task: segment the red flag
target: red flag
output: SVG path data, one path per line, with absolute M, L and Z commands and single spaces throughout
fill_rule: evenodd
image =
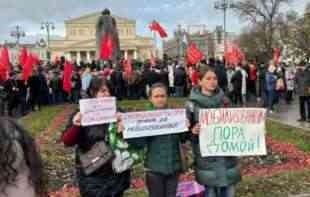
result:
M 5 47 L 4 47 L 1 52 L 0 66 L 1 78 L 2 79 L 6 80 L 8 77 L 8 75 L 11 70 L 11 65 L 9 56 L 9 52 L 7 48 Z
M 194 42 L 193 41 L 190 45 L 190 46 L 187 50 L 187 63 L 191 65 L 195 65 L 196 64 L 204 58 L 204 57 L 203 53 L 199 50 Z
M 40 64 L 40 60 L 37 54 L 32 54 L 33 58 L 33 61 L 35 65 L 39 65 Z
M 32 72 L 33 67 L 34 63 L 33 55 L 30 53 L 27 58 L 27 60 L 23 68 L 23 72 L 22 74 L 23 80 L 27 81 L 29 78 Z
M 69 94 L 71 93 L 72 86 L 72 82 L 71 80 L 72 78 L 73 66 L 70 62 L 66 61 L 64 65 L 64 69 L 63 84 L 63 90 Z
M 149 27 L 151 31 L 155 31 L 158 32 L 161 38 L 164 38 L 168 36 L 166 32 L 162 26 L 156 21 L 154 20 L 150 25 Z
M 277 65 L 280 63 L 281 49 L 279 48 L 275 48 L 274 50 L 273 61 L 274 59 L 274 64 Z
M 22 48 L 21 52 L 20 53 L 19 60 L 19 64 L 22 65 L 23 68 L 26 63 L 28 55 L 27 49 L 26 48 Z
M 113 55 L 113 50 L 114 46 L 113 42 L 112 35 L 109 34 L 107 35 L 106 36 L 102 38 L 101 43 L 100 59 L 105 60 L 111 60 Z
M 226 63 L 229 64 L 233 65 L 237 65 L 241 63 L 245 59 L 245 55 L 244 54 L 240 48 L 236 43 L 228 43 L 226 46 L 226 50 L 224 55 Z
M 130 59 L 126 59 L 125 61 L 124 59 L 123 66 L 124 70 L 127 77 L 130 77 L 132 74 L 133 70 L 132 66 L 131 61 Z

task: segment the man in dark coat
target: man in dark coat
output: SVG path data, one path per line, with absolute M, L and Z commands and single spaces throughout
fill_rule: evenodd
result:
M 174 73 L 174 83 L 175 87 L 176 97 L 184 97 L 185 90 L 187 78 L 185 68 L 182 66 L 177 66 Z

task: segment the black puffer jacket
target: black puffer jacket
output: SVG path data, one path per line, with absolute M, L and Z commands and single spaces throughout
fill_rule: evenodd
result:
M 87 176 L 83 172 L 80 166 L 79 153 L 88 151 L 96 142 L 103 140 L 107 141 L 108 137 L 108 132 L 109 124 L 105 124 L 101 125 L 82 127 L 81 126 L 77 140 L 76 147 L 76 161 L 77 177 L 79 185 L 80 191 L 82 197 L 101 197 L 114 196 L 122 193 L 129 188 L 130 184 L 130 170 L 120 174 L 115 174 L 112 169 L 112 164 L 111 162 L 103 166 L 99 170 L 92 174 Z M 68 128 L 72 128 L 72 120 L 76 112 L 69 121 Z

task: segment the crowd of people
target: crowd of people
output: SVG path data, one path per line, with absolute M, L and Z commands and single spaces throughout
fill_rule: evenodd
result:
M 167 98 L 171 96 L 180 97 L 190 97 L 184 107 L 186 108 L 188 132 L 184 134 L 174 134 L 134 139 L 126 142 L 137 149 L 147 149 L 144 158 L 145 162 L 146 184 L 149 196 L 176 197 L 178 178 L 182 170 L 182 164 L 180 144 L 191 141 L 194 155 L 194 169 L 197 182 L 205 187 L 206 197 L 233 197 L 235 193 L 235 187 L 241 179 L 237 157 L 202 157 L 199 148 L 199 137 L 200 127 L 198 118 L 199 108 L 218 108 L 250 105 L 259 102 L 272 113 L 274 109 L 274 105 L 283 98 L 289 104 L 293 101 L 295 94 L 299 96 L 301 117 L 300 121 L 310 121 L 310 66 L 302 62 L 297 65 L 273 64 L 259 64 L 252 62 L 245 64 L 225 66 L 224 62 L 212 60 L 203 61 L 197 65 L 188 67 L 181 62 L 169 60 L 158 61 L 156 65 L 152 65 L 148 62 L 142 64 L 137 62 L 133 63 L 134 69 L 129 73 L 124 71 L 121 65 L 113 65 L 106 61 L 101 68 L 101 64 L 75 65 L 72 76 L 72 88 L 70 93 L 63 90 L 63 74 L 64 60 L 52 65 L 39 65 L 33 69 L 32 74 L 27 82 L 23 81 L 18 70 L 10 74 L 9 79 L 1 82 L 1 116 L 7 111 L 8 115 L 13 116 L 19 113 L 23 115 L 32 110 L 40 110 L 42 105 L 53 105 L 67 102 L 76 103 L 82 98 L 98 98 L 114 96 L 119 100 L 144 98 L 149 100 L 151 110 L 169 109 Z M 43 179 L 43 165 L 33 141 L 15 121 L 9 118 L 0 118 L 0 151 L 3 156 L 0 160 L 1 166 L 4 170 L 0 171 L 0 196 L 6 195 L 10 197 L 22 195 L 29 197 L 39 196 L 44 193 L 42 185 Z M 106 161 L 93 171 L 89 173 L 82 164 L 86 153 L 92 149 L 97 143 L 107 142 L 111 124 L 104 124 L 93 126 L 81 126 L 81 114 L 77 110 L 69 120 L 68 125 L 63 134 L 62 140 L 65 146 L 76 146 L 76 168 L 78 184 L 82 197 L 121 197 L 130 185 L 130 168 L 120 173 L 115 173 L 111 160 Z M 117 129 L 118 134 L 123 132 L 124 126 L 120 116 L 118 116 Z
M 108 80 L 113 84 L 113 93 L 119 100 L 126 99 L 134 99 L 147 98 L 147 93 L 148 89 L 152 84 L 160 82 L 167 86 L 169 96 L 180 97 L 185 97 L 189 95 L 191 88 L 198 85 L 198 69 L 207 65 L 214 68 L 219 79 L 219 85 L 235 106 L 245 106 L 253 104 L 257 102 L 268 109 L 271 114 L 275 109 L 275 105 L 282 99 L 289 105 L 298 95 L 300 103 L 301 120 L 308 120 L 310 116 L 306 117 L 309 110 L 309 90 L 308 92 L 310 66 L 304 62 L 297 64 L 289 64 L 280 63 L 276 65 L 273 62 L 269 63 L 259 63 L 252 61 L 246 63 L 235 65 L 226 65 L 222 61 L 211 59 L 208 61 L 202 61 L 198 64 L 194 66 L 188 66 L 182 62 L 175 61 L 171 59 L 163 61 L 157 61 L 151 65 L 149 61 L 143 63 L 136 61 L 132 62 L 133 70 L 129 73 L 125 72 L 122 63 L 118 65 L 113 65 L 109 62 L 102 64 L 94 62 L 87 64 L 82 63 L 74 65 L 71 81 L 72 87 L 70 93 L 66 92 L 63 87 L 64 65 L 65 60 L 62 57 L 61 60 L 52 64 L 39 65 L 35 67 L 30 77 L 27 82 L 23 81 L 21 70 L 19 66 L 15 67 L 15 71 L 10 73 L 8 81 L 0 81 L 0 115 L 8 114 L 9 116 L 23 115 L 32 110 L 38 110 L 43 105 L 52 105 L 65 103 L 78 103 L 79 99 L 87 96 L 87 91 L 92 77 L 98 76 Z

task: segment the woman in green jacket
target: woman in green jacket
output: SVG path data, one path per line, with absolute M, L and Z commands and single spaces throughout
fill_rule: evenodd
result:
M 146 184 L 150 197 L 175 197 L 177 192 L 178 178 L 182 168 L 180 151 L 179 146 L 181 142 L 182 134 L 171 134 L 169 135 L 165 135 L 140 138 L 128 140 L 130 144 L 140 148 L 146 148 L 145 164 L 146 176 Z M 151 86 L 149 93 L 150 106 L 149 110 L 158 110 L 167 109 L 167 103 L 168 97 L 167 90 L 166 86 L 160 83 L 158 83 Z
M 202 109 L 227 107 L 228 101 L 224 95 L 223 91 L 218 87 L 218 80 L 215 72 L 213 69 L 206 67 L 202 67 L 199 72 L 199 85 L 197 88 L 193 88 L 189 100 L 186 105 L 187 117 L 190 122 L 192 134 L 192 142 L 194 157 L 194 164 L 196 179 L 201 185 L 205 185 L 206 191 L 206 197 L 233 197 L 235 192 L 235 185 L 242 180 L 238 166 L 238 159 L 235 157 L 202 157 L 199 144 L 199 134 L 200 130 L 199 119 L 199 110 Z

